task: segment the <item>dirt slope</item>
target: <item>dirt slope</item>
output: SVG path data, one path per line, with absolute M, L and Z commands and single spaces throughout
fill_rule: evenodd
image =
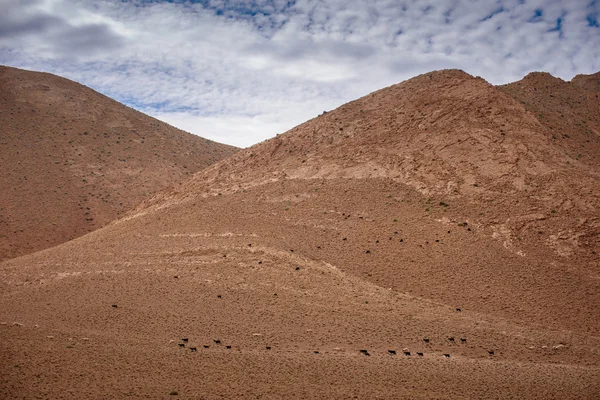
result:
M 600 91 L 600 74 L 590 75 L 578 75 L 570 82 L 566 82 L 547 73 L 531 73 L 520 81 L 499 87 L 518 101 L 540 121 L 552 135 L 552 139 L 556 146 L 563 150 L 572 161 L 578 163 L 580 167 L 589 166 L 597 172 L 600 165 L 600 103 L 599 99 Z
M 459 71 L 441 71 L 423 75 L 377 92 L 318 117 L 278 137 L 242 151 L 195 174 L 193 178 L 158 194 L 108 226 L 62 245 L 0 264 L 0 343 L 8 361 L 0 372 L 3 397 L 130 397 L 164 398 L 175 391 L 180 398 L 483 398 L 596 399 L 600 394 L 599 184 L 596 164 L 574 159 L 544 121 L 505 91 Z
M 82 85 L 57 76 L 0 66 L 0 256 L 0 260 L 47 248 L 87 233 L 104 225 L 152 194 L 233 153 L 236 149 L 186 133 L 127 107 Z
M 600 72 L 596 72 L 598 73 L 588 75 L 584 74 L 580 74 L 575 76 L 571 81 L 572 84 L 584 89 L 595 93 L 595 97 L 598 98 L 600 90 Z

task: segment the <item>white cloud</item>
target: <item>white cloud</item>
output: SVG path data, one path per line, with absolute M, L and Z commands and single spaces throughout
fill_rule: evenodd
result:
M 517 80 L 532 70 L 544 70 L 568 80 L 577 73 L 591 73 L 600 70 L 600 28 L 590 25 L 588 16 L 598 15 L 600 1 L 500 0 L 495 1 L 455 0 L 432 1 L 362 0 L 216 0 L 161 2 L 156 1 L 82 0 L 0 0 L 0 63 L 20 67 L 57 73 L 88 85 L 114 98 L 181 128 L 211 139 L 241 146 L 247 146 L 286 130 L 315 115 L 375 90 L 433 69 L 459 68 L 497 84 Z M 552 32 L 561 18 L 561 30 Z

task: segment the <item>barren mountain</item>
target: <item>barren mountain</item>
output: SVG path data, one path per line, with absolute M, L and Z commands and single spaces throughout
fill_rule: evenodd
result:
M 0 349 L 9 361 L 0 370 L 4 397 L 136 397 L 163 398 L 170 394 L 186 398 L 483 398 L 596 399 L 600 394 L 599 179 L 595 146 L 577 160 L 572 144 L 556 136 L 555 128 L 526 103 L 552 104 L 536 80 L 523 79 L 538 97 L 535 102 L 505 87 L 499 88 L 458 70 L 428 73 L 374 93 L 315 118 L 275 138 L 234 154 L 146 201 L 106 227 L 63 245 L 1 263 Z M 590 96 L 571 112 L 589 116 L 586 125 L 595 129 L 597 100 Z M 575 140 L 598 146 L 598 136 L 574 133 Z M 553 95 L 571 99 L 560 83 Z
M 57 76 L 0 66 L 0 248 L 0 260 L 47 248 L 85 234 L 104 225 L 152 194 L 233 153 L 235 148 L 210 141 L 177 129 L 125 106 L 82 85 Z
M 571 158 L 570 162 L 577 162 L 580 167 L 587 165 L 597 172 L 600 165 L 600 74 L 590 75 L 578 75 L 570 82 L 566 82 L 547 73 L 531 73 L 520 81 L 499 87 L 518 101 L 544 125 L 550 133 L 555 146 L 563 151 L 565 155 Z

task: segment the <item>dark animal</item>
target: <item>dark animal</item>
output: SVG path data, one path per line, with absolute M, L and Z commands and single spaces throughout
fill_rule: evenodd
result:
M 113 304 L 112 307 L 114 308 L 118 308 L 118 305 L 117 304 Z
M 300 267 L 296 267 L 295 270 L 298 271 L 300 270 Z
M 455 340 L 455 338 L 453 337 L 448 337 L 448 339 L 450 342 L 454 342 Z
M 314 354 L 320 354 L 319 351 L 314 351 Z
M 366 254 L 370 254 L 371 253 L 369 249 L 368 251 L 367 249 Z
M 426 343 L 430 343 L 430 339 L 429 338 L 425 338 L 422 340 Z
M 450 358 L 450 354 L 444 354 L 445 359 L 446 358 Z
M 197 348 L 195 347 L 190 347 L 190 349 L 192 352 L 196 352 L 197 350 Z
M 466 343 L 467 341 L 467 339 L 465 338 L 460 338 L 461 343 Z
M 231 345 L 227 345 L 226 348 L 227 349 L 231 349 L 232 346 Z
M 369 350 L 362 349 L 364 350 L 360 350 L 360 353 L 364 354 L 366 356 L 370 356 L 369 352 L 367 351 Z
M 388 354 L 389 352 L 391 355 L 395 355 L 398 353 L 394 350 L 388 350 Z
M 456 308 L 456 309 L 457 312 L 461 312 L 462 311 L 461 308 Z
M 420 352 L 418 352 L 417 355 L 421 357 L 424 356 L 424 353 Z
M 404 355 L 406 356 L 410 356 L 412 354 L 408 351 L 404 351 Z
M 213 340 L 215 344 L 221 344 L 221 341 L 217 339 L 215 339 Z
M 487 352 L 490 354 L 488 355 L 492 356 L 496 353 L 492 350 L 491 350 Z
M 204 345 L 203 347 L 206 349 L 210 348 L 209 347 L 209 345 Z
M 271 350 L 271 347 L 270 346 L 266 346 L 266 350 Z
M 185 344 L 184 343 L 180 343 L 179 346 L 179 347 L 183 347 L 181 348 L 185 347 Z

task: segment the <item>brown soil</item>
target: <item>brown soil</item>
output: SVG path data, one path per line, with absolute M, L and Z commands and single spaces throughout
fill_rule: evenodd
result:
M 597 149 L 577 159 L 567 138 L 554 138 L 556 126 L 539 117 L 519 91 L 496 87 L 457 70 L 429 73 L 372 94 L 312 120 L 280 136 L 240 152 L 195 174 L 193 178 L 158 194 L 108 226 L 65 244 L 0 264 L 0 351 L 8 362 L 0 365 L 0 398 L 170 398 L 223 398 L 460 398 L 597 399 L 600 395 L 600 358 L 599 191 Z M 590 115 L 585 125 L 597 130 L 594 98 L 576 115 Z M 587 136 L 583 129 L 571 134 L 573 142 L 597 146 L 599 136 Z M 569 90 L 590 91 L 570 83 Z M 543 94 L 538 101 L 551 103 Z
M 25 254 L 53 246 L 82 235 L 103 226 L 154 193 L 233 153 L 235 148 L 210 141 L 177 129 L 125 106 L 82 85 L 57 76 L 0 66 L 0 226 L 0 260 Z

